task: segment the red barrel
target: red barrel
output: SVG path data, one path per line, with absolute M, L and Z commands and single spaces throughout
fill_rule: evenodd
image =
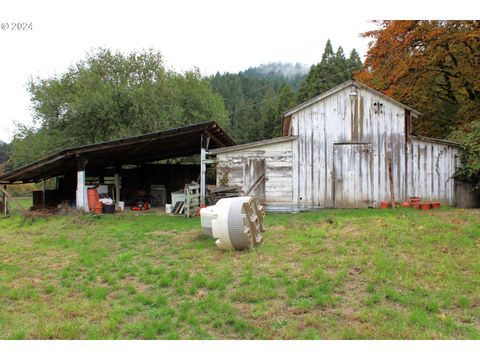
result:
M 95 209 L 95 205 L 96 203 L 99 199 L 99 195 L 97 189 L 93 188 L 94 189 L 88 189 L 87 193 L 88 195 L 88 202 L 90 211 L 92 211 L 92 213 Z
M 94 212 L 97 214 L 102 214 L 103 212 L 103 205 L 100 201 L 96 201 L 94 204 Z

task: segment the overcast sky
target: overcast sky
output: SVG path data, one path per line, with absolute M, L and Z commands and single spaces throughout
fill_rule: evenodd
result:
M 359 33 L 375 28 L 368 20 L 378 18 L 427 18 L 431 11 L 428 7 L 423 9 L 410 0 L 402 1 L 403 7 L 398 9 L 385 8 L 386 1 L 375 0 L 361 1 L 308 1 L 304 0 L 276 1 L 245 0 L 239 1 L 147 1 L 141 0 L 108 2 L 84 0 L 74 2 L 45 0 L 39 1 L 18 1 L 3 1 L 0 7 L 0 56 L 0 140 L 10 141 L 14 128 L 13 121 L 29 124 L 32 120 L 29 97 L 26 87 L 30 77 L 44 78 L 64 72 L 68 67 L 84 57 L 85 53 L 99 47 L 106 47 L 126 52 L 151 48 L 161 51 L 168 67 L 181 71 L 197 67 L 205 74 L 230 71 L 235 72 L 264 63 L 276 61 L 311 64 L 318 62 L 327 39 L 331 39 L 335 50 L 340 44 L 347 54 L 352 48 L 356 48 L 362 57 L 366 54 L 368 40 L 360 37 Z M 32 23 L 32 30 L 18 31 L 12 29 L 12 22 Z M 448 16 L 460 17 L 449 10 Z M 436 1 L 437 12 L 441 2 Z

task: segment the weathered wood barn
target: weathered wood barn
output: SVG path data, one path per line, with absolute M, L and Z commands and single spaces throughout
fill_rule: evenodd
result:
M 251 194 L 262 198 L 268 209 L 290 211 L 317 208 L 348 208 L 377 207 L 381 201 L 402 200 L 414 195 L 429 200 L 437 200 L 450 205 L 456 205 L 455 182 L 453 176 L 460 160 L 458 145 L 451 142 L 411 135 L 412 118 L 419 117 L 420 113 L 359 82 L 348 81 L 318 96 L 295 107 L 284 114 L 283 123 L 283 137 L 209 151 L 209 156 L 215 155 L 217 159 L 217 185 L 239 185 L 245 194 Z

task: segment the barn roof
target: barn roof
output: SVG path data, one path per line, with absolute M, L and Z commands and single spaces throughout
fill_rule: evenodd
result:
M 77 169 L 77 158 L 82 157 L 88 159 L 87 167 L 104 167 L 118 165 L 137 164 L 184 156 L 190 156 L 200 153 L 202 133 L 210 137 L 209 148 L 215 148 L 236 145 L 233 139 L 215 122 L 211 121 L 147 134 L 82 146 L 65 149 L 32 163 L 0 175 L 0 183 L 33 182 L 61 175 Z
M 280 137 L 252 142 L 233 146 L 215 149 L 208 152 L 210 155 L 214 155 L 222 153 L 227 153 L 235 151 L 250 149 L 250 148 L 269 145 L 296 140 L 299 137 L 295 136 L 284 136 Z
M 289 110 L 284 114 L 284 118 L 315 103 L 340 91 L 349 86 L 354 86 L 366 89 L 374 93 L 379 96 L 388 100 L 410 111 L 412 115 L 420 117 L 421 113 L 405 105 L 366 85 L 360 82 L 353 80 L 349 80 L 317 96 L 300 104 Z

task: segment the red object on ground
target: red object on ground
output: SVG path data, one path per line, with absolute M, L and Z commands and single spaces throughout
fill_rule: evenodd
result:
M 410 197 L 410 203 L 413 204 L 419 204 L 420 202 L 420 198 L 418 197 Z
M 416 209 L 420 209 L 420 197 L 410 197 L 410 205 L 411 207 Z
M 439 208 L 441 207 L 441 203 L 439 202 L 432 202 L 432 208 Z
M 382 201 L 380 204 L 380 209 L 386 209 L 390 207 L 391 205 L 391 203 L 390 202 L 386 202 Z
M 427 211 L 425 210 L 430 210 L 431 206 L 431 203 L 427 202 L 422 202 L 424 203 L 420 203 L 420 206 L 421 210 L 422 210 Z
M 89 189 L 87 190 L 88 198 L 88 203 L 90 211 L 92 211 L 92 213 L 95 209 L 95 205 L 96 203 L 99 199 L 99 195 L 97 189 L 93 188 L 94 189 Z
M 148 210 L 149 208 L 149 202 L 147 201 L 139 200 L 141 201 L 137 201 L 133 206 L 132 204 L 131 210 L 134 211 L 139 211 Z
M 406 208 L 410 207 L 410 202 L 406 201 L 405 201 L 401 203 L 400 206 Z
M 196 213 L 197 216 L 200 216 L 200 212 L 202 208 L 206 208 L 208 206 L 206 205 L 202 205 L 198 207 Z
M 103 205 L 100 201 L 96 201 L 94 204 L 94 212 L 97 214 L 102 214 L 103 212 Z

